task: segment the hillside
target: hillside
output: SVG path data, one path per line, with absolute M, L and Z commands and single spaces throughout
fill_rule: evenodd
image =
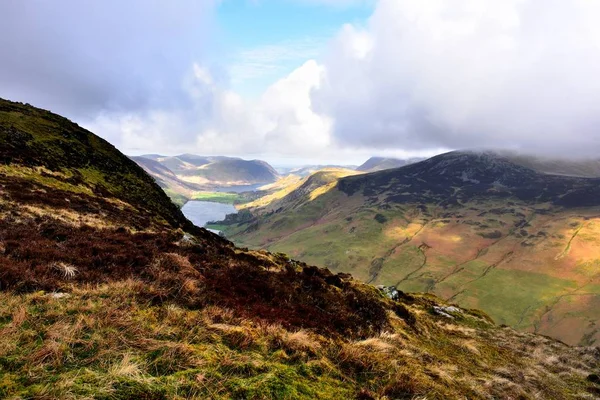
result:
M 248 209 L 260 214 L 270 212 L 286 210 L 293 208 L 306 202 L 312 200 L 331 189 L 338 179 L 344 177 L 359 174 L 353 170 L 338 168 L 325 168 L 303 178 L 291 175 L 271 185 L 263 187 L 267 193 L 254 201 L 242 204 L 237 207 L 240 209 Z
M 362 281 L 394 286 L 402 290 L 432 293 L 465 307 L 484 309 L 497 321 L 522 330 L 546 334 L 572 344 L 593 344 L 599 339 L 600 272 L 597 267 L 600 262 L 600 180 L 548 175 L 517 164 L 510 159 L 494 153 L 453 152 L 401 168 L 342 178 L 325 193 L 316 198 L 309 198 L 288 208 L 276 209 L 270 205 L 252 213 L 256 216 L 226 229 L 226 236 L 240 245 L 279 251 L 338 272 L 349 272 Z
M 160 163 L 174 173 L 178 179 L 191 184 L 201 185 L 206 188 L 223 187 L 237 185 L 250 185 L 264 183 L 270 183 L 276 181 L 279 176 L 275 169 L 265 162 L 260 160 L 244 160 L 237 158 L 218 156 L 207 157 L 190 154 L 183 154 L 178 156 L 166 157 L 155 155 L 149 155 L 149 159 Z
M 415 158 L 406 160 L 402 159 L 393 158 L 385 157 L 371 157 L 363 164 L 356 168 L 357 171 L 366 172 L 374 172 L 383 170 L 397 168 L 417 162 L 422 160 Z
M 0 104 L 0 205 L 0 398 L 184 399 L 193 398 L 293 399 L 467 398 L 592 398 L 600 396 L 599 380 L 600 354 L 596 348 L 573 348 L 548 338 L 494 325 L 482 311 L 458 309 L 430 295 L 409 295 L 362 284 L 348 275 L 312 267 L 279 254 L 235 248 L 231 243 L 189 223 L 143 170 L 109 144 L 67 120 L 43 110 L 2 100 Z
M 145 157 L 147 156 L 141 156 L 137 157 L 129 157 L 135 162 L 143 168 L 147 173 L 153 177 L 158 184 L 176 205 L 182 206 L 191 198 L 200 191 L 206 191 L 208 188 L 201 185 L 183 181 L 176 176 L 171 170 L 159 162 Z

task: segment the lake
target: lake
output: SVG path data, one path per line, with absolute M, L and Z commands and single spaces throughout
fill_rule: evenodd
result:
M 197 226 L 202 227 L 209 221 L 219 221 L 224 219 L 227 214 L 233 214 L 238 212 L 232 204 L 223 204 L 214 202 L 200 201 L 189 201 L 183 206 L 182 211 L 187 218 Z

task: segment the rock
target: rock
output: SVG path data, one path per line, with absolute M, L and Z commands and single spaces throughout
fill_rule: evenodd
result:
M 54 292 L 49 294 L 48 295 L 48 296 L 54 299 L 58 299 L 67 298 L 71 296 L 70 294 L 61 292 Z
M 395 301 L 399 301 L 399 293 L 397 289 L 393 286 L 378 285 L 377 288 L 378 289 L 382 292 L 389 298 Z
M 439 315 L 452 319 L 455 317 L 450 314 L 451 313 L 460 313 L 464 312 L 460 309 L 456 307 L 452 306 L 434 306 L 433 308 L 435 312 Z

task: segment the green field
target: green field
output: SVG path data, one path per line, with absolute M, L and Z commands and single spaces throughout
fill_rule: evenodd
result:
M 579 210 L 569 213 L 559 209 L 539 214 L 530 206 L 514 204 L 509 210 L 500 202 L 484 202 L 460 205 L 450 212 L 428 204 L 425 212 L 422 205 L 398 204 L 370 205 L 356 201 L 333 189 L 324 195 L 300 205 L 292 205 L 275 214 L 262 214 L 251 223 L 221 227 L 227 237 L 239 245 L 285 253 L 292 257 L 339 272 L 351 273 L 356 279 L 375 284 L 393 285 L 406 292 L 430 292 L 468 308 L 479 308 L 489 313 L 497 322 L 525 330 L 535 330 L 571 343 L 589 343 L 588 336 L 599 339 L 593 323 L 600 315 L 589 308 L 600 296 L 598 285 L 600 274 L 594 266 L 600 258 L 599 230 L 593 219 L 595 210 Z M 568 319 L 573 328 L 570 332 L 560 324 Z M 573 335 L 573 329 L 580 334 Z
M 236 193 L 218 192 L 202 192 L 194 194 L 191 200 L 201 201 L 205 201 L 221 203 L 226 204 L 234 204 L 240 200 L 240 196 Z

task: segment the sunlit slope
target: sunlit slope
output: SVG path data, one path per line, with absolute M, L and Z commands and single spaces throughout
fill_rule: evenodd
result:
M 230 228 L 228 236 L 240 244 L 283 252 L 332 269 L 351 273 L 361 280 L 377 284 L 394 285 L 403 290 L 430 292 L 464 306 L 482 308 L 499 323 L 550 335 L 571 343 L 592 343 L 600 337 L 596 324 L 600 317 L 600 212 L 597 180 L 556 177 L 542 175 L 497 156 L 451 153 L 426 162 L 395 170 L 342 179 L 334 188 L 320 196 L 289 209 L 262 215 L 247 224 Z
M 314 173 L 307 177 L 303 178 L 292 175 L 286 177 L 273 184 L 263 187 L 270 193 L 252 202 L 241 205 L 239 209 L 248 209 L 255 210 L 256 213 L 266 213 L 271 211 L 292 208 L 296 206 L 304 204 L 305 200 L 311 201 L 333 189 L 337 183 L 337 179 L 348 176 L 357 175 L 361 173 L 353 170 L 341 168 L 325 168 Z

